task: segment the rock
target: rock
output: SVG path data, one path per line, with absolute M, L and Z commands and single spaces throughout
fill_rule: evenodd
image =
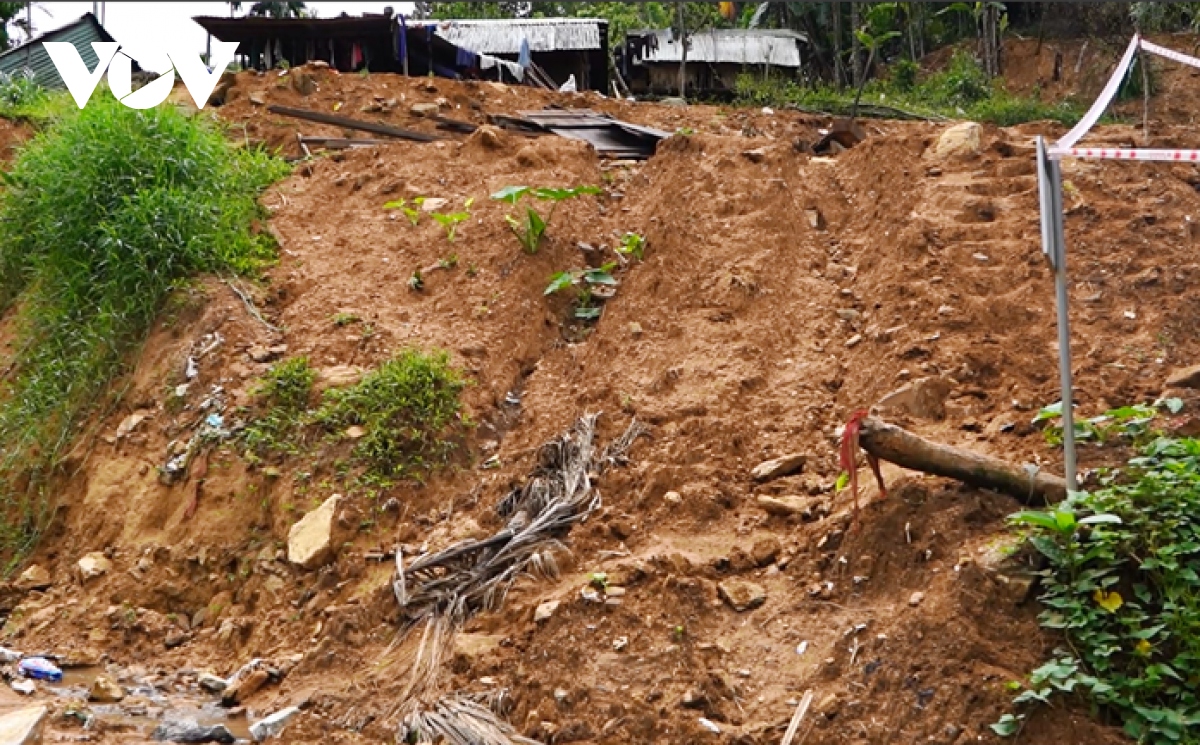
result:
M 881 398 L 876 404 L 881 407 L 898 409 L 920 418 L 935 420 L 942 420 L 945 416 L 945 402 L 951 390 L 951 384 L 943 377 L 928 377 L 919 379 L 904 385 Z
M 775 497 L 761 494 L 756 500 L 759 507 L 771 515 L 783 517 L 798 516 L 809 516 L 813 514 L 814 508 L 821 501 L 815 498 L 790 495 Z
M 291 74 L 291 83 L 294 90 L 302 96 L 308 96 L 315 92 L 317 88 L 316 82 L 313 75 L 309 73 L 296 71 Z
M 908 602 L 909 606 L 915 607 L 919 605 L 923 602 L 925 596 L 924 592 L 916 591 L 910 595 Z
M 1167 387 L 1180 388 L 1200 388 L 1200 365 L 1197 365 L 1176 370 L 1168 377 L 1166 383 Z
M 101 552 L 92 552 L 87 554 L 78 561 L 78 567 L 82 580 L 86 582 L 91 579 L 101 576 L 109 572 L 112 568 L 112 562 Z
M 145 411 L 135 411 L 124 418 L 116 430 L 116 437 L 119 439 L 123 438 L 134 432 L 142 422 L 151 416 L 151 412 Z
M 982 151 L 982 127 L 976 122 L 964 122 L 948 128 L 941 134 L 934 148 L 934 155 L 940 158 L 962 157 L 976 155 Z
M 755 481 L 766 481 L 785 476 L 798 472 L 802 469 L 806 461 L 806 454 L 790 454 L 761 463 L 752 470 L 751 475 Z
M 609 529 L 614 538 L 623 541 L 629 538 L 635 532 L 635 526 L 631 520 L 624 518 L 619 518 L 612 521 L 609 525 Z
M 126 694 L 123 688 L 115 681 L 106 675 L 98 675 L 94 680 L 89 691 L 89 700 L 94 702 L 105 703 L 113 703 L 118 702 L 124 699 Z
M 0 715 L 0 741 L 6 745 L 40 745 L 44 726 L 48 715 L 48 709 L 44 706 L 29 706 Z
M 501 635 L 470 633 L 461 632 L 454 635 L 454 645 L 453 652 L 455 657 L 463 659 L 470 664 L 500 647 L 505 637 Z
M 539 604 L 535 610 L 534 615 L 534 622 L 541 623 L 547 621 L 552 617 L 560 605 L 560 601 L 552 600 Z
M 755 149 L 743 151 L 742 155 L 752 163 L 759 164 L 765 160 L 766 152 L 765 148 L 759 148 Z
M 265 105 L 265 101 L 262 93 L 258 92 L 253 92 L 248 95 L 248 100 L 253 104 L 259 106 Z
M 429 117 L 438 115 L 440 107 L 437 103 L 415 103 L 410 109 L 410 113 L 415 116 L 422 117 Z
M 199 674 L 197 682 L 200 688 L 211 693 L 221 694 L 227 687 L 226 680 L 208 672 Z
M 173 649 L 183 645 L 191 639 L 191 635 L 187 632 L 182 630 L 177 630 L 167 634 L 164 640 L 164 644 L 167 649 Z
M 721 598 L 735 610 L 741 612 L 756 608 L 764 604 L 766 599 L 765 590 L 757 584 L 737 578 L 730 578 L 718 584 L 718 592 Z
M 270 675 L 265 669 L 257 669 L 226 688 L 222 696 L 222 702 L 226 707 L 243 703 L 251 696 L 263 687 L 268 682 Z
M 14 584 L 15 588 L 21 591 L 38 590 L 44 590 L 50 587 L 52 583 L 52 578 L 48 570 L 37 564 L 33 564 L 28 567 L 18 578 Z
M 272 737 L 279 735 L 287 724 L 300 714 L 301 710 L 297 707 L 289 707 L 276 712 L 250 726 L 250 733 L 255 742 L 261 742 Z
M 707 700 L 705 696 L 702 692 L 695 689 L 687 689 L 682 697 L 680 703 L 684 708 L 701 709 L 707 705 Z
M 860 334 L 856 334 L 851 337 L 845 342 L 845 348 L 852 348 L 856 346 L 863 341 L 863 336 Z
M 492 149 L 501 149 L 504 145 L 504 138 L 502 134 L 496 127 L 486 125 L 479 128 L 476 133 L 476 137 L 485 148 Z
M 669 491 L 664 494 L 664 500 L 669 503 L 674 504 L 682 504 L 682 495 L 677 491 Z
M 319 370 L 314 387 L 317 393 L 323 392 L 325 389 L 346 387 L 356 384 L 362 379 L 364 372 L 360 367 L 345 365 L 338 365 Z
M 151 736 L 153 740 L 164 742 L 187 743 L 214 743 L 231 744 L 236 742 L 234 735 L 223 725 L 203 726 L 193 720 L 176 720 L 159 724 L 154 730 Z
M 352 425 L 345 430 L 344 434 L 349 439 L 355 440 L 360 439 L 366 435 L 366 429 L 359 425 Z
M 335 494 L 328 498 L 321 506 L 307 514 L 291 527 L 289 532 L 287 558 L 291 562 L 309 570 L 322 566 L 333 558 L 335 545 L 335 517 L 342 499 L 341 495 Z
M 826 223 L 823 215 L 818 208 L 804 210 L 809 224 L 812 229 L 822 231 L 826 228 Z
M 761 567 L 773 563 L 782 551 L 782 547 L 779 540 L 773 536 L 770 536 L 760 539 L 754 543 L 750 554 L 756 566 Z
M 35 693 L 37 689 L 36 683 L 31 680 L 22 678 L 18 679 L 14 679 L 10 683 L 11 688 L 22 695 L 31 695 Z
M 446 206 L 449 202 L 449 200 L 441 197 L 431 197 L 426 199 L 422 202 L 421 207 L 422 211 L 427 212 L 432 212 L 440 209 Z

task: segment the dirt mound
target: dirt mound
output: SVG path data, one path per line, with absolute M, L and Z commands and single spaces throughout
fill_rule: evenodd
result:
M 934 412 L 887 414 L 930 437 L 1021 461 L 1061 467 L 1029 420 L 1057 397 L 1053 285 L 1040 249 L 1031 137 L 1045 128 L 984 129 L 981 152 L 950 160 L 932 154 L 943 125 L 874 122 L 867 142 L 833 159 L 797 153 L 792 140 L 813 135 L 818 122 L 795 114 L 652 106 L 463 83 L 292 70 L 285 76 L 242 73 L 220 115 L 246 127 L 247 136 L 290 147 L 296 133 L 343 134 L 271 116 L 249 98 L 330 110 L 436 131 L 407 108 L 443 96 L 453 117 L 472 120 L 563 101 L 670 129 L 687 126 L 644 165 L 601 163 L 581 142 L 502 135 L 356 149 L 303 163 L 264 197 L 282 253 L 264 289 L 207 281 L 178 296 L 151 337 L 115 408 L 91 424 L 57 488 L 59 519 L 36 559 L 54 578 L 46 591 L 9 590 L 5 645 L 63 652 L 76 664 L 112 663 L 117 674 L 195 693 L 200 670 L 227 675 L 255 657 L 274 665 L 264 688 L 244 701 L 251 719 L 291 704 L 306 707 L 286 736 L 290 742 L 382 742 L 393 738 L 411 641 L 399 641 L 388 551 L 401 544 L 414 553 L 493 533 L 504 523 L 494 506 L 534 468 L 537 449 L 584 413 L 600 411 L 605 442 L 636 417 L 653 428 L 631 451 L 632 463 L 601 478 L 602 509 L 571 533 L 558 581 L 520 580 L 501 609 L 472 618 L 458 640 L 450 671 L 459 690 L 506 693 L 506 719 L 542 742 L 777 743 L 802 693 L 815 691 L 806 742 L 987 742 L 1018 681 L 1056 644 L 1037 629 L 1035 605 L 1005 559 L 1007 499 L 889 469 L 889 498 L 864 497 L 859 527 L 851 528 L 849 495 L 836 493 L 835 429 L 851 412 L 919 379 L 941 379 L 948 394 Z M 329 567 L 311 573 L 286 564 L 283 547 L 290 525 L 337 490 L 341 449 L 249 464 L 236 440 L 218 438 L 172 483 L 167 465 L 212 417 L 247 418 L 254 382 L 278 358 L 302 355 L 328 379 L 348 379 L 406 347 L 444 347 L 469 374 L 470 458 L 421 482 L 348 495 L 336 521 L 352 536 Z M 1076 370 L 1083 413 L 1157 395 L 1169 370 L 1198 357 L 1192 251 L 1200 203 L 1190 170 L 1131 163 L 1069 163 L 1066 168 Z M 506 185 L 575 186 L 602 185 L 602 194 L 562 204 L 537 255 L 523 254 L 491 194 Z M 543 294 L 552 273 L 615 262 L 619 285 L 594 326 L 573 319 L 571 298 Z M 1037 742 L 1120 742 L 1120 736 L 1078 713 L 1033 713 L 1026 729 Z M 423 196 L 445 214 L 474 199 L 452 242 L 427 212 L 416 225 L 384 203 Z M 800 473 L 760 484 L 749 473 L 760 461 L 796 451 L 808 456 Z M 646 261 L 621 264 L 612 247 L 631 230 L 647 237 Z M 112 571 L 83 581 L 75 565 L 89 551 L 108 552 Z M 762 509 L 764 498 L 803 505 L 791 518 Z M 102 742 L 137 738 L 137 726 L 110 724 Z M 399 99 L 390 113 L 360 111 L 383 95 Z M 320 86 L 305 96 L 289 82 L 303 71 Z M 1124 141 L 1133 129 L 1102 128 L 1096 140 Z M 74 728 L 62 705 L 52 725 L 65 737 Z M 1099 450 L 1082 450 L 1085 468 L 1101 462 Z

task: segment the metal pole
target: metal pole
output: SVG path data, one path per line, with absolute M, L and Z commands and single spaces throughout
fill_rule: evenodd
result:
M 1077 467 L 1073 415 L 1073 388 L 1071 362 L 1065 240 L 1064 234 L 1060 161 L 1047 158 L 1043 137 L 1037 137 L 1038 172 L 1043 250 L 1055 274 L 1055 284 L 1060 375 L 1065 479 L 1069 491 L 1078 491 Z

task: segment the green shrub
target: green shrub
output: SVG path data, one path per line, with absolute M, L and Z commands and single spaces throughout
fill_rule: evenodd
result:
M 1121 718 L 1126 732 L 1139 743 L 1196 743 L 1200 725 L 1200 563 L 1200 440 L 1159 437 L 1142 446 L 1124 474 L 1110 473 L 1093 493 L 1077 493 L 1051 511 L 1018 513 L 1013 519 L 1031 529 L 1031 542 L 1049 561 L 1041 579 L 1042 625 L 1063 632 L 1070 646 L 1032 674 L 1029 689 L 1016 698 L 1018 703 L 1047 702 L 1053 696 L 1083 694 Z M 1021 716 L 1008 715 L 992 728 L 1008 735 L 1019 730 Z
M 445 463 L 458 445 L 457 438 L 459 428 L 464 423 L 459 396 L 466 384 L 459 370 L 453 367 L 446 352 L 438 351 L 428 354 L 415 350 L 405 350 L 370 373 L 355 386 L 327 391 L 315 419 L 327 428 L 340 429 L 354 425 L 362 426 L 365 433 L 356 446 L 355 453 L 375 474 L 383 477 L 418 476 L 420 471 Z
M 255 397 L 264 408 L 262 415 L 253 420 L 244 430 L 244 439 L 249 449 L 255 453 L 269 450 L 288 453 L 297 453 L 295 434 L 297 428 L 303 424 L 316 373 L 310 366 L 306 357 L 298 357 L 282 361 L 271 368 L 254 392 Z
M 919 70 L 919 65 L 912 60 L 902 59 L 897 62 L 892 66 L 891 73 L 891 83 L 897 91 L 903 92 L 907 92 L 912 90 L 916 87 Z
M 4 178 L 7 187 L 0 199 L 0 305 L 7 307 L 19 298 L 17 351 L 0 400 L 0 500 L 9 508 L 0 514 L 0 553 L 10 557 L 31 546 L 46 518 L 43 501 L 35 496 L 47 472 L 76 433 L 76 425 L 145 334 L 168 292 L 193 274 L 215 271 L 253 272 L 275 255 L 268 234 L 255 234 L 248 228 L 261 211 L 256 198 L 261 189 L 286 173 L 286 164 L 263 153 L 230 147 L 222 133 L 199 117 L 189 118 L 168 106 L 142 111 L 130 110 L 109 97 L 94 97 L 86 109 L 68 115 L 29 142 Z
M 960 50 L 955 52 L 945 69 L 928 77 L 920 86 L 922 94 L 934 105 L 965 107 L 989 97 L 993 91 L 986 74 L 972 55 Z

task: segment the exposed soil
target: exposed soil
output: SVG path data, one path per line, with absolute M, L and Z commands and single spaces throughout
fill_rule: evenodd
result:
M 245 127 L 246 135 L 295 152 L 295 132 L 342 137 L 343 131 L 274 116 L 250 100 L 308 106 L 435 132 L 408 107 L 445 98 L 448 115 L 470 121 L 554 103 L 600 109 L 640 123 L 695 132 L 670 138 L 646 164 L 602 163 L 584 143 L 505 134 L 361 148 L 305 162 L 264 196 L 282 255 L 253 299 L 275 331 L 256 319 L 229 286 L 212 278 L 170 302 L 114 407 L 89 425 L 57 487 L 58 520 L 34 559 L 55 578 L 46 592 L 7 591 L 6 647 L 55 651 L 73 665 L 110 664 L 115 674 L 169 691 L 196 693 L 194 670 L 228 675 L 253 658 L 266 658 L 287 674 L 245 702 L 251 721 L 285 706 L 305 704 L 285 742 L 391 742 L 412 640 L 399 643 L 391 564 L 372 555 L 401 543 L 414 553 L 498 530 L 497 502 L 533 468 L 536 449 L 584 413 L 600 411 L 604 442 L 637 417 L 653 429 L 599 484 L 604 507 L 571 534 L 560 580 L 520 580 L 501 609 L 469 620 L 451 662 L 451 680 L 461 691 L 509 690 L 507 717 L 524 734 L 552 743 L 778 743 L 803 692 L 815 692 L 803 743 L 1000 742 L 987 726 L 1008 709 L 1011 690 L 1059 641 L 1040 631 L 1003 523 L 1016 501 L 888 467 L 889 497 L 867 490 L 857 530 L 851 526 L 849 494 L 835 494 L 837 425 L 909 380 L 942 376 L 951 389 L 940 419 L 889 411 L 886 416 L 931 438 L 1061 472 L 1059 457 L 1029 422 L 1038 408 L 1058 399 L 1052 277 L 1041 254 L 1032 136 L 1061 133 L 1053 124 L 984 130 L 982 152 L 951 160 L 932 153 L 945 124 L 870 122 L 868 141 L 834 158 L 814 158 L 792 147 L 828 122 L 787 112 L 664 106 L 391 76 L 341 76 L 315 70 L 320 90 L 304 98 L 283 78 L 242 74 L 220 116 Z M 336 455 L 304 454 L 252 467 L 230 440 L 194 460 L 190 477 L 165 486 L 158 470 L 215 406 L 236 419 L 272 355 L 304 355 L 328 377 L 372 366 L 404 347 L 445 348 L 473 380 L 464 397 L 475 426 L 461 464 L 371 499 L 352 493 L 340 521 L 355 534 L 329 567 L 307 573 L 283 560 L 288 527 L 336 489 Z M 1200 176 L 1188 166 L 1075 162 L 1065 164 L 1076 384 L 1083 414 L 1160 395 L 1167 372 L 1200 357 L 1196 248 Z M 619 287 L 593 328 L 573 321 L 569 298 L 542 294 L 551 273 L 616 260 L 611 248 L 626 230 L 647 236 L 646 259 L 618 269 Z M 508 184 L 605 187 L 558 209 L 538 255 L 523 255 L 489 194 Z M 1019 742 L 1118 743 L 1120 732 L 1073 708 L 1033 712 Z M 140 724 L 112 718 L 85 732 L 64 701 L 37 693 L 56 708 L 48 741 L 142 742 Z M 428 217 L 415 228 L 384 202 L 419 196 L 474 203 L 453 244 Z M 809 456 L 802 472 L 760 485 L 749 477 L 758 462 L 794 451 Z M 766 595 L 760 608 L 736 612 L 717 590 L 727 580 L 755 582 Z M 759 508 L 759 496 L 810 498 L 810 517 L 773 517 Z M 625 590 L 618 604 L 591 603 L 580 595 L 593 571 Z M 222 335 L 179 402 L 170 395 L 209 333 Z M 1195 129 L 1169 119 L 1154 127 L 1156 141 L 1197 148 Z M 83 583 L 75 563 L 89 551 L 106 551 L 114 569 Z M 1111 125 L 1089 141 L 1134 144 L 1139 130 Z M 391 114 L 360 111 L 363 105 L 404 95 Z M 547 621 L 534 622 L 534 608 L 551 599 L 561 603 Z M 137 411 L 151 416 L 120 438 L 117 428 Z M 1083 468 L 1104 462 L 1102 450 L 1083 448 Z

